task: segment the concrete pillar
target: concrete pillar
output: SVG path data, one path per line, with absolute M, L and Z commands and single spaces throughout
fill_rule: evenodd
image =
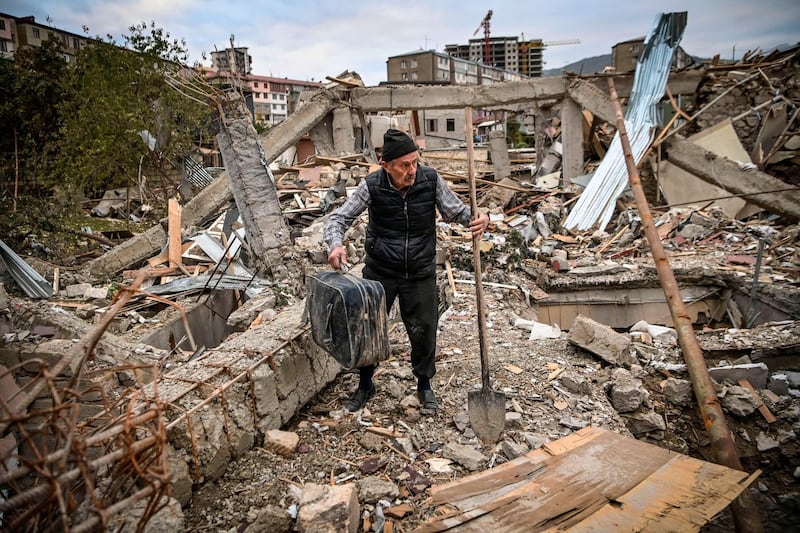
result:
M 561 138 L 563 154 L 562 155 L 562 181 L 566 182 L 578 176 L 583 174 L 584 151 L 583 140 L 583 115 L 580 106 L 569 97 L 562 99 L 561 112 Z
M 334 109 L 333 114 L 333 140 L 335 153 L 338 155 L 352 154 L 355 150 L 355 134 L 351 111 L 346 107 L 342 106 Z

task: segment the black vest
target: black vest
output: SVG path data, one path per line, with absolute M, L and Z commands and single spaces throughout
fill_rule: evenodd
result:
M 366 253 L 365 264 L 383 276 L 417 279 L 435 275 L 436 235 L 436 206 L 437 174 L 434 169 L 419 165 L 417 170 L 415 183 L 407 190 L 405 196 L 391 186 L 388 174 L 383 168 L 365 177 L 370 196 L 369 221 L 366 234 Z

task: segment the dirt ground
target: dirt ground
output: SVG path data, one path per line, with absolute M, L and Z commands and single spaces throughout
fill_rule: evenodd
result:
M 467 392 L 480 386 L 480 355 L 474 286 L 459 284 L 451 305 L 440 319 L 438 371 L 433 381 L 441 409 L 433 416 L 421 414 L 415 396 L 415 381 L 411 373 L 403 326 L 391 327 L 392 357 L 380 366 L 375 379 L 378 393 L 360 413 L 350 414 L 343 409 L 344 402 L 357 385 L 357 374 L 343 373 L 296 416 L 284 430 L 296 432 L 301 439 L 296 455 L 287 459 L 258 445 L 229 466 L 224 477 L 197 490 L 185 511 L 186 531 L 243 531 L 267 509 L 288 516 L 306 483 L 357 483 L 368 476 L 376 476 L 399 487 L 399 496 L 382 505 L 408 504 L 412 512 L 394 520 L 394 531 L 412 531 L 436 511 L 428 501 L 428 490 L 416 493 L 408 482 L 409 468 L 435 485 L 467 476 L 470 471 L 453 462 L 447 472 L 437 472 L 436 460 L 448 442 L 481 445 L 468 426 Z M 484 287 L 488 314 L 488 350 L 493 388 L 507 395 L 507 412 L 517 412 L 522 416 L 508 425 L 503 437 L 524 449 L 563 437 L 588 424 L 631 436 L 624 418 L 615 411 L 606 395 L 613 368 L 567 341 L 565 332 L 559 339 L 529 340 L 529 330 L 514 327 L 514 322 L 526 308 L 517 290 Z M 780 531 L 796 526 L 800 518 L 797 480 L 792 475 L 798 465 L 796 440 L 776 451 L 757 452 L 754 437 L 768 426 L 757 412 L 743 419 L 728 416 L 746 471 L 763 470 L 751 491 L 762 512 L 765 531 Z M 633 366 L 632 372 L 644 382 L 650 394 L 647 403 L 667 420 L 663 439 L 643 438 L 647 442 L 699 458 L 710 459 L 709 443 L 696 409 L 679 407 L 665 401 L 660 391 L 665 375 L 650 368 Z M 800 400 L 784 397 L 783 404 L 772 407 L 788 435 L 800 409 Z M 480 446 L 490 466 L 509 460 L 507 446 Z M 361 502 L 362 527 L 373 527 L 377 519 L 375 504 Z M 729 531 L 733 529 L 729 511 L 724 512 L 703 531 Z M 406 438 L 393 440 L 368 431 L 375 426 L 397 428 Z M 657 347 L 666 361 L 681 362 L 676 346 Z M 561 381 L 568 377 L 582 385 L 579 393 L 567 390 Z M 470 279 L 470 272 L 456 272 L 456 279 Z M 563 370 L 557 379 L 550 379 L 557 370 Z M 285 524 L 274 530 L 290 531 Z

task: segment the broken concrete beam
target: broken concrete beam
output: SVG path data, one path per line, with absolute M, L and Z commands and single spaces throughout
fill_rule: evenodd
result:
M 101 256 L 89 262 L 86 267 L 88 275 L 98 279 L 106 279 L 133 265 L 137 264 L 158 253 L 166 242 L 166 234 L 164 229 L 161 225 L 157 224 L 144 232 L 119 244 Z M 184 229 L 197 225 L 210 215 L 219 211 L 229 203 L 231 197 L 228 174 L 223 174 L 214 180 L 183 206 L 181 221 L 181 225 Z
M 708 368 L 709 375 L 718 383 L 722 383 L 725 379 L 737 384 L 740 379 L 745 379 L 757 389 L 763 389 L 767 388 L 767 380 L 769 372 L 768 366 L 763 363 L 746 364 Z
M 580 106 L 606 122 L 615 123 L 615 114 L 613 106 L 607 92 L 607 87 L 600 88 L 596 85 L 585 80 L 576 79 L 569 82 L 567 89 L 569 97 Z
M 572 343 L 584 349 L 593 353 L 608 363 L 615 365 L 631 364 L 633 358 L 630 353 L 631 340 L 629 336 L 618 333 L 608 326 L 601 324 L 582 315 L 577 315 L 570 329 L 568 339 Z
M 669 162 L 707 182 L 721 187 L 730 194 L 740 195 L 750 202 L 770 212 L 795 219 L 800 218 L 800 188 L 793 187 L 782 181 L 758 170 L 743 170 L 737 162 L 717 155 L 678 135 L 668 140 L 667 157 Z
M 296 526 L 300 533 L 356 533 L 359 529 L 359 505 L 356 485 L 352 483 L 338 486 L 331 486 L 308 483 L 304 485 L 299 505 Z
M 246 109 L 244 113 L 232 113 L 233 117 L 225 117 L 223 130 L 216 137 L 224 163 L 230 177 L 231 190 L 237 204 L 256 266 L 257 272 L 267 274 L 274 279 L 296 289 L 297 280 L 304 279 L 301 261 L 291 260 L 293 253 L 289 227 L 283 215 L 276 187 L 262 162 L 255 129 Z M 245 103 L 240 99 L 231 101 L 230 106 L 236 108 L 238 102 L 243 109 Z
M 391 110 L 462 109 L 466 107 L 472 107 L 484 109 L 499 106 L 529 102 L 539 100 L 552 100 L 561 98 L 565 92 L 564 80 L 559 77 L 542 77 L 491 85 L 469 86 L 420 86 L 353 88 L 350 92 L 352 106 L 366 113 Z

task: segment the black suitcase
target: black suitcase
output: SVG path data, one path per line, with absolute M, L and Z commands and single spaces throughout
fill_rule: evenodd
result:
M 312 274 L 309 278 L 306 306 L 306 311 L 310 320 L 313 341 L 332 356 L 347 370 L 378 363 L 386 359 L 389 351 L 387 318 L 385 306 L 385 295 L 382 285 L 378 282 L 335 271 L 328 271 Z

